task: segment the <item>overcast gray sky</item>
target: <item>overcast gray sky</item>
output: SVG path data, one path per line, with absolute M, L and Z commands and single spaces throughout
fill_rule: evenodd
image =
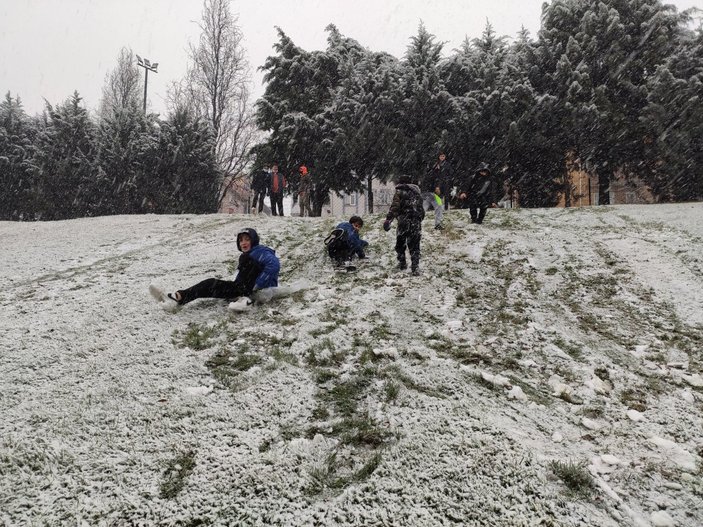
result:
M 167 89 L 171 81 L 181 79 L 186 69 L 188 42 L 196 42 L 200 31 L 197 25 L 202 8 L 202 0 L 0 0 L 0 95 L 10 92 L 20 96 L 28 113 L 33 114 L 41 112 L 46 98 L 52 105 L 66 99 L 77 89 L 89 109 L 97 108 L 106 74 L 115 67 L 120 47 L 129 47 L 137 54 L 159 64 L 159 73 L 149 75 L 149 105 L 153 111 L 164 112 Z M 466 37 L 475 38 L 480 36 L 488 19 L 498 34 L 514 37 L 523 25 L 534 37 L 539 29 L 542 0 L 232 0 L 232 11 L 238 15 L 251 67 L 254 96 L 263 94 L 261 73 L 255 71 L 272 52 L 272 45 L 278 40 L 274 26 L 280 26 L 298 45 L 307 50 L 324 49 L 327 35 L 323 28 L 333 22 L 344 35 L 354 38 L 374 51 L 385 51 L 401 58 L 421 19 L 429 31 L 446 44 L 445 52 L 457 48 Z M 690 7 L 703 8 L 703 0 L 667 0 L 680 10 Z

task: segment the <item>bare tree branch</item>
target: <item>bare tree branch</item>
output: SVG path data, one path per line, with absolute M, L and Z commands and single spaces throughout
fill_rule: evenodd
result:
M 114 70 L 107 74 L 103 91 L 99 112 L 101 117 L 105 117 L 120 109 L 138 109 L 141 105 L 141 75 L 138 68 L 135 63 L 134 55 L 131 49 L 124 47 L 119 52 L 117 67 Z
M 256 132 L 251 106 L 249 100 L 250 72 L 245 50 L 242 45 L 243 36 L 237 24 L 238 18 L 231 13 L 228 0 L 205 0 L 200 27 L 202 32 L 197 45 L 190 44 L 190 56 L 192 63 L 185 80 L 182 84 L 173 86 L 169 98 L 170 106 L 194 106 L 197 114 L 210 124 L 216 139 L 215 153 L 218 165 L 223 175 L 223 184 L 234 178 L 242 177 L 250 160 L 249 154 Z

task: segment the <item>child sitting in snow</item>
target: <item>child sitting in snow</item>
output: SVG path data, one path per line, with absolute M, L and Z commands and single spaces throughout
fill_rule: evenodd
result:
M 246 310 L 253 303 L 251 299 L 252 293 L 268 288 L 277 287 L 280 268 L 280 262 L 273 249 L 259 244 L 259 236 L 253 228 L 245 228 L 237 234 L 237 246 L 241 253 L 238 264 L 238 273 L 234 281 L 221 280 L 213 278 L 202 281 L 189 288 L 166 294 L 154 284 L 149 287 L 150 292 L 155 299 L 163 304 L 163 308 L 169 311 L 174 311 L 180 306 L 199 298 L 211 298 L 238 299 L 230 304 L 231 309 L 239 311 Z

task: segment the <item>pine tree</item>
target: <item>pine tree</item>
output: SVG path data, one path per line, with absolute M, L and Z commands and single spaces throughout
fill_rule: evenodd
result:
M 643 126 L 648 132 L 643 141 L 645 150 L 644 165 L 648 170 L 645 174 L 645 178 L 650 187 L 663 201 L 678 201 L 703 198 L 703 29 L 699 29 L 696 35 L 686 35 L 680 42 L 679 48 L 664 65 L 659 66 L 655 74 L 648 81 L 648 103 L 643 116 Z
M 158 136 L 144 155 L 143 180 L 137 186 L 137 190 L 142 194 L 141 205 L 143 210 L 158 213 L 211 213 L 217 211 L 221 175 L 219 171 L 213 147 L 215 139 L 209 124 L 198 118 L 189 109 L 183 108 L 172 113 L 165 122 L 160 123 Z
M 38 213 L 41 219 L 61 219 L 94 215 L 97 211 L 97 201 L 94 197 L 100 192 L 94 168 L 95 127 L 89 118 L 87 110 L 80 104 L 82 100 L 77 91 L 72 97 L 55 108 L 47 103 L 41 127 L 37 135 L 35 155 L 32 161 L 38 209 Z
M 672 6 L 663 5 L 659 0 L 606 0 L 596 3 L 585 0 L 555 0 L 543 9 L 543 26 L 540 32 L 539 53 L 542 68 L 546 73 L 544 83 L 538 87 L 562 99 L 567 109 L 565 95 L 578 99 L 580 107 L 570 108 L 570 115 L 566 116 L 565 125 L 573 124 L 575 116 L 580 121 L 579 126 L 565 131 L 563 137 L 579 138 L 581 144 L 568 147 L 577 150 L 584 160 L 598 171 L 601 203 L 608 203 L 608 189 L 611 175 L 617 170 L 623 170 L 626 174 L 636 171 L 644 155 L 643 140 L 647 133 L 642 126 L 641 115 L 647 103 L 646 92 L 646 79 L 672 54 L 683 19 Z M 572 86 L 576 80 L 578 87 Z
M 400 172 L 411 175 L 417 182 L 423 177 L 430 163 L 436 158 L 438 151 L 446 149 L 457 112 L 453 100 L 440 75 L 440 63 L 443 44 L 435 42 L 435 36 L 429 33 L 421 23 L 416 36 L 412 37 L 402 62 L 403 74 L 401 89 L 402 101 L 400 109 L 402 116 L 400 123 L 400 146 L 393 154 L 393 162 Z
M 6 220 L 29 219 L 33 218 L 33 202 L 30 167 L 30 162 L 32 154 L 32 132 L 30 123 L 24 111 L 19 97 L 13 98 L 9 91 L 0 105 L 0 186 L 3 190 L 0 194 L 0 219 Z
M 142 194 L 143 187 L 148 186 L 151 175 L 145 172 L 144 167 L 149 162 L 145 158 L 149 152 L 153 152 L 152 145 L 158 139 L 157 123 L 154 116 L 145 116 L 140 108 L 127 107 L 122 109 L 115 109 L 101 120 L 97 132 L 97 175 L 100 200 L 96 206 L 100 214 L 124 214 L 149 212 Z
M 401 119 L 397 109 L 401 101 L 398 89 L 401 74 L 397 60 L 385 53 L 373 53 L 362 49 L 354 40 L 350 46 L 349 39 L 342 39 L 334 27 L 330 25 L 331 33 L 329 52 L 339 55 L 345 71 L 344 79 L 335 92 L 334 98 L 323 114 L 323 131 L 331 141 L 336 165 L 331 170 L 338 176 L 336 184 L 329 184 L 335 190 L 348 192 L 364 190 L 368 197 L 369 210 L 373 212 L 373 180 L 387 181 L 393 171 L 391 153 L 397 151 L 396 147 Z

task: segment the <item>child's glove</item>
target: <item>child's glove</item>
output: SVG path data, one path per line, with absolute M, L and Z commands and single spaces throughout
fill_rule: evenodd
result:
M 390 220 L 386 220 L 385 222 L 384 220 L 383 227 L 384 231 L 388 232 L 391 228 L 391 222 Z

